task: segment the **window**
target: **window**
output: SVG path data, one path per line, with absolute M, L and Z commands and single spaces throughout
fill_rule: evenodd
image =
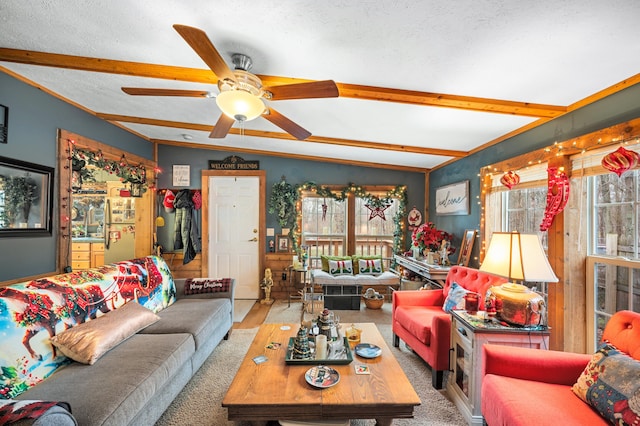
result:
M 640 172 L 636 171 L 626 173 L 620 177 L 612 173 L 603 174 L 589 177 L 589 199 L 593 201 L 591 210 L 589 255 L 587 263 L 588 289 L 587 308 L 590 320 L 588 325 L 589 349 L 594 349 L 600 341 L 603 331 L 609 319 L 615 312 L 626 309 L 640 312 L 640 263 L 639 259 L 640 213 L 640 193 L 638 188 Z
M 363 255 L 380 255 L 384 258 L 393 258 L 394 230 L 395 227 L 393 219 L 398 212 L 398 200 L 392 200 L 382 208 L 377 209 L 369 204 L 367 200 L 362 198 L 356 197 L 355 218 L 355 232 L 356 246 L 354 254 Z
M 301 208 L 302 212 L 301 241 L 301 245 L 309 247 L 309 256 L 312 260 L 311 267 L 320 267 L 314 263 L 321 255 L 343 255 L 347 240 L 347 201 L 339 201 L 329 198 L 313 196 L 309 194 L 305 194 L 302 199 Z
M 302 191 L 300 204 L 301 218 L 299 223 L 300 237 L 300 246 L 307 246 L 313 269 L 319 266 L 319 258 L 323 255 L 380 255 L 386 260 L 385 267 L 389 266 L 390 261 L 393 257 L 398 224 L 403 213 L 404 206 L 399 199 L 389 197 L 389 193 L 382 190 L 375 190 L 363 196 L 364 191 L 360 190 L 357 195 L 348 191 L 344 197 L 323 196 L 314 191 Z M 372 203 L 372 197 L 383 200 L 379 203 Z M 404 187 L 390 191 L 404 191 Z

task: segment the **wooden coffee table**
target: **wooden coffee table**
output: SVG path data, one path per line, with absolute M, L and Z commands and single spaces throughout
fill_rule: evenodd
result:
M 222 406 L 227 408 L 229 421 L 244 420 L 258 423 L 271 420 L 365 419 L 370 418 L 376 419 L 378 425 L 391 425 L 393 418 L 412 418 L 414 407 L 421 404 L 420 399 L 375 325 L 371 323 L 361 323 L 355 325 L 362 330 L 361 342 L 375 344 L 383 350 L 378 358 L 366 359 L 353 354 L 353 363 L 345 365 L 330 365 L 340 373 L 340 381 L 332 387 L 319 389 L 308 384 L 303 376 L 312 365 L 286 365 L 285 360 L 289 337 L 295 337 L 300 324 L 262 324 L 222 402 Z M 356 375 L 354 365 L 367 364 L 372 374 L 366 375 Z M 257 365 L 252 359 L 260 355 L 268 356 L 268 361 Z M 282 343 L 280 348 L 275 350 L 265 347 L 272 342 Z M 283 326 L 290 326 L 289 330 L 282 330 Z

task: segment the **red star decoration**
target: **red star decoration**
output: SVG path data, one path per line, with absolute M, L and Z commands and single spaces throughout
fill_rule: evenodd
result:
M 383 220 L 386 220 L 384 212 L 387 209 L 392 205 L 388 204 L 383 207 L 375 207 L 375 208 L 369 205 L 365 205 L 371 212 L 369 217 L 369 221 L 378 216 L 379 217 Z

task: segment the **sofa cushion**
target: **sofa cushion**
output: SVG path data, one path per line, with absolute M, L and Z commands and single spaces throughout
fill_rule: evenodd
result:
M 464 296 L 470 292 L 458 284 L 459 283 L 453 282 L 448 294 L 444 302 L 443 309 L 445 312 L 449 312 L 452 310 L 460 310 L 465 308 L 465 303 Z
M 315 269 L 311 271 L 314 284 L 321 285 L 356 285 L 356 276 L 352 275 L 340 275 L 336 276 L 332 275 L 325 271 Z
M 390 271 L 386 271 L 381 274 L 377 275 L 359 274 L 355 276 L 356 282 L 360 285 L 399 285 L 399 276 Z
M 329 271 L 329 261 L 332 260 L 351 260 L 351 256 L 334 256 L 322 255 L 321 258 L 321 270 L 328 273 Z
M 624 420 L 624 424 L 640 424 L 640 362 L 621 352 L 613 345 L 605 343 L 596 352 L 572 388 L 573 392 L 614 424 Z
M 204 341 L 214 334 L 214 330 L 224 324 L 228 324 L 227 331 L 232 325 L 231 311 L 232 307 L 230 299 L 224 298 L 219 299 L 180 299 L 169 308 L 157 313 L 161 320 L 151 325 L 140 332 L 143 334 L 156 334 L 187 333 L 193 336 L 197 351 L 207 342 Z
M 19 396 L 18 399 L 46 399 L 54 395 L 70 404 L 73 410 L 73 415 L 80 425 L 123 425 L 130 424 L 131 420 L 148 407 L 166 386 L 183 385 L 177 377 L 192 375 L 191 360 L 195 350 L 194 338 L 188 334 L 172 334 L 160 335 L 136 334 L 107 353 L 93 365 L 88 365 L 74 362 L 60 369 L 46 380 Z
M 379 259 L 366 259 L 358 258 L 354 263 L 356 266 L 356 273 L 364 275 L 380 275 L 383 271 L 382 260 L 378 258 Z
M 231 278 L 223 278 L 219 279 L 211 278 L 189 278 L 185 280 L 183 290 L 185 295 L 225 292 L 229 292 L 233 281 Z
M 483 377 L 482 386 L 481 410 L 488 424 L 499 425 L 521 426 L 534 424 L 538 426 L 548 426 L 561 424 L 584 425 L 607 425 L 608 423 L 593 410 L 570 391 L 570 386 L 518 379 L 510 377 L 488 374 Z M 571 413 L 571 416 L 562 416 L 558 413 Z
M 373 255 L 369 256 L 361 255 L 353 255 L 352 257 L 353 263 L 356 267 L 356 274 L 363 273 L 374 273 L 376 274 L 384 272 L 384 266 L 382 262 L 382 255 Z M 359 266 L 361 260 L 368 261 L 375 261 L 375 267 L 376 271 L 372 272 L 367 272 L 368 267 L 366 262 L 364 263 L 365 267 L 365 271 L 362 271 Z
M 160 319 L 157 315 L 150 310 L 134 302 L 130 302 L 96 319 L 71 328 L 51 337 L 51 342 L 65 355 L 78 362 L 92 365 L 102 356 L 111 349 L 130 337 L 137 332 Z
M 394 314 L 394 321 L 399 323 L 412 335 L 425 345 L 429 346 L 431 342 L 431 327 L 435 316 L 448 316 L 442 310 L 440 306 L 400 306 L 396 307 Z
M 329 260 L 329 270 L 328 272 L 332 275 L 353 275 L 353 265 L 352 260 L 348 260 Z

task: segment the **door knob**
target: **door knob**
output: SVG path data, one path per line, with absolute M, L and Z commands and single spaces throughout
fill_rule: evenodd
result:
M 252 242 L 256 242 L 258 241 L 257 237 L 255 237 L 249 240 L 247 241 Z

